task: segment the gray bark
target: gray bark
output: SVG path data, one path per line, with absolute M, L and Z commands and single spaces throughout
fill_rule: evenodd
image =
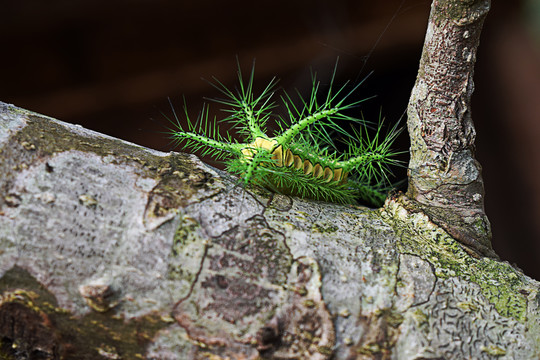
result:
M 235 179 L 201 162 L 193 155 L 156 152 L 0 102 L 0 359 L 489 359 L 538 359 L 540 355 L 540 284 L 506 262 L 497 261 L 491 249 L 489 224 L 483 210 L 483 188 L 479 165 L 474 158 L 474 130 L 469 111 L 474 59 L 482 22 L 490 2 L 434 1 L 419 74 L 409 105 L 409 130 L 411 134 L 411 159 L 408 197 L 399 194 L 389 198 L 381 210 L 314 202 L 272 194 L 261 189 L 237 187 Z
M 476 135 L 471 115 L 471 98 L 474 88 L 473 75 L 477 49 L 484 19 L 490 7 L 490 0 L 434 0 L 432 7 L 417 79 L 410 98 L 408 109 L 408 128 L 411 141 L 409 172 L 409 188 L 407 194 L 435 222 L 441 226 L 466 247 L 483 255 L 496 256 L 491 246 L 491 228 L 484 210 L 484 188 L 480 165 L 474 157 L 474 143 Z
M 381 210 L 314 202 L 266 193 L 260 189 L 235 187 L 235 179 L 202 163 L 194 155 L 156 152 L 2 103 L 0 110 L 0 353 L 1 359 L 331 359 L 537 359 L 540 355 L 540 284 L 505 262 L 472 256 L 402 195 L 389 199 Z

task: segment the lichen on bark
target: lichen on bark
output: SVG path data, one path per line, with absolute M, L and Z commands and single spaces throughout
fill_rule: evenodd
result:
M 408 128 L 411 140 L 408 196 L 417 202 L 418 208 L 468 248 L 482 255 L 496 256 L 491 246 L 491 231 L 489 222 L 484 210 L 484 189 L 480 163 L 474 158 L 476 133 L 471 115 L 471 98 L 474 88 L 473 77 L 476 52 L 484 19 L 490 7 L 490 0 L 467 1 L 435 0 L 432 7 L 417 79 L 411 95 L 408 107 Z
M 450 236 L 409 203 L 405 196 L 391 197 L 384 208 L 379 210 L 309 201 L 236 186 L 232 178 L 186 154 L 161 153 L 117 140 L 113 153 L 85 144 L 106 142 L 112 140 L 84 129 L 0 104 L 0 135 L 0 183 L 0 227 L 0 358 L 14 359 L 19 352 L 40 354 L 44 358 L 110 359 L 115 358 L 176 359 L 371 359 L 468 358 L 537 359 L 540 352 L 540 284 L 502 261 L 472 258 Z M 49 147 L 39 141 L 61 133 L 65 140 Z

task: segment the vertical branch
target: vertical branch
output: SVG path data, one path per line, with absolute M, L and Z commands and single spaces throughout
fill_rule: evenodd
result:
M 415 200 L 429 217 L 464 245 L 483 255 L 495 256 L 491 246 L 491 232 L 490 225 L 484 210 L 484 189 L 480 165 L 474 156 L 474 143 L 476 134 L 471 116 L 471 96 L 474 90 L 473 75 L 477 49 L 484 19 L 490 7 L 490 0 L 433 0 L 432 7 L 418 74 L 408 105 L 408 128 L 411 140 L 408 197 Z

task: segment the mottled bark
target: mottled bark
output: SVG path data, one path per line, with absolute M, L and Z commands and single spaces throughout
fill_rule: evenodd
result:
M 483 188 L 479 165 L 474 158 L 474 130 L 470 114 L 473 64 L 482 21 L 490 2 L 435 1 L 418 78 L 409 105 L 409 130 L 412 135 L 409 194 L 390 197 L 381 210 L 314 202 L 272 194 L 257 188 L 242 189 L 228 175 L 210 167 L 192 155 L 153 151 L 5 104 L 0 103 L 0 359 L 313 359 L 317 360 L 390 359 L 537 359 L 540 355 L 540 284 L 509 264 L 493 258 L 473 256 L 456 241 L 486 255 L 493 255 L 489 241 L 489 224 L 483 210 Z
M 480 165 L 474 157 L 474 143 L 476 134 L 471 116 L 471 97 L 474 89 L 473 78 L 474 67 L 483 21 L 490 7 L 490 0 L 434 0 L 432 7 L 417 79 L 408 105 L 408 128 L 411 140 L 408 196 L 416 201 L 419 208 L 465 246 L 487 256 L 496 256 L 491 247 L 491 231 L 489 222 L 484 210 L 484 189 Z
M 417 210 L 404 195 L 388 199 L 382 210 L 315 202 L 275 195 L 256 188 L 242 189 L 227 175 L 204 164 L 193 155 L 153 151 L 27 111 L 0 103 L 0 360 L 43 359 L 145 359 L 168 360 L 231 359 L 312 359 L 316 360 L 385 359 L 538 359 L 540 352 L 540 284 L 507 263 L 468 255 L 453 238 Z

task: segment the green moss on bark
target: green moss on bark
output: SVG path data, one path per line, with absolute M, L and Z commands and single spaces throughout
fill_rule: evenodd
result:
M 394 229 L 399 236 L 401 240 L 397 245 L 401 253 L 415 255 L 427 261 L 433 266 L 436 276 L 440 279 L 456 277 L 475 283 L 480 287 L 483 295 L 493 304 L 500 315 L 513 318 L 522 323 L 526 322 L 527 304 L 527 298 L 525 294 L 531 291 L 523 287 L 526 283 L 524 274 L 507 263 L 495 259 L 484 257 L 479 258 L 472 256 L 454 239 L 441 228 L 431 222 L 427 216 L 419 212 L 412 212 L 404 207 L 399 202 L 402 198 L 397 201 L 393 200 L 388 202 L 382 213 L 383 217 Z

